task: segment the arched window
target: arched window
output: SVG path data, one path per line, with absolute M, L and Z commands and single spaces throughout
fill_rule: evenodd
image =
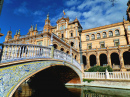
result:
M 61 51 L 64 51 L 64 48 L 61 48 Z
M 64 38 L 64 35 L 62 33 L 62 38 Z
M 106 38 L 107 37 L 106 32 L 103 32 L 103 38 Z
M 87 35 L 86 38 L 86 40 L 89 40 L 89 35 Z
M 71 33 L 71 37 L 73 37 L 73 33 Z
M 113 36 L 113 32 L 111 31 L 109 31 L 109 37 L 112 37 Z
M 115 30 L 115 34 L 116 36 L 120 35 L 119 30 Z
M 100 33 L 97 33 L 97 39 L 98 39 L 102 38 L 100 37 Z
M 91 39 L 94 40 L 95 39 L 95 35 L 93 34 L 92 33 Z
M 74 46 L 74 42 L 71 42 L 71 46 L 73 47 Z

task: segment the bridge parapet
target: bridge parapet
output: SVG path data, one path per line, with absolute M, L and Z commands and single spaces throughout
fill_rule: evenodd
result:
M 31 44 L 10 44 L 4 43 L 6 44 L 1 44 L 2 46 L 1 56 L 0 60 L 1 58 L 1 63 L 3 63 L 15 61 L 29 59 L 44 58 L 51 58 L 63 60 L 73 64 L 74 65 L 79 69 L 81 70 L 81 66 L 80 65 L 76 60 L 72 58 L 72 55 L 68 55 L 68 54 L 56 49 L 54 51 L 54 48 L 50 46 L 46 47 L 46 46 L 35 45 Z

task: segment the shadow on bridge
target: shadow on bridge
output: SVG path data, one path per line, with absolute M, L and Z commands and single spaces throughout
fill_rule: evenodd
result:
M 64 66 L 50 66 L 52 67 L 43 70 L 36 74 L 31 77 L 30 76 L 29 82 L 29 86 L 32 90 L 33 91 L 31 97 L 39 97 L 47 95 L 46 97 L 53 97 L 51 96 L 56 97 L 79 97 L 75 95 L 68 91 L 69 90 L 65 87 L 65 83 L 81 83 L 80 80 L 79 76 L 77 75 L 75 71 L 68 67 Z M 15 97 L 17 96 L 12 96 Z

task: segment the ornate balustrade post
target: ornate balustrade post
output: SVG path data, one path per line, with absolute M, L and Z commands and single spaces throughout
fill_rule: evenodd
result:
M 25 46 L 25 59 L 27 56 L 26 57 L 27 52 L 27 46 Z
M 12 49 L 10 45 L 9 48 L 9 55 L 8 53 L 9 59 L 11 59 L 12 51 L 11 53 Z
M 15 53 L 15 45 L 12 45 L 12 59 L 14 59 Z
M 71 59 L 71 63 L 73 63 L 73 59 L 72 52 L 72 48 L 70 46 L 70 53 Z
M 20 56 L 21 52 L 21 46 L 18 47 L 20 47 L 19 50 L 19 54 L 18 58 L 22 57 Z
M 22 46 L 22 59 L 24 56 L 24 46 Z
M 54 52 L 53 39 L 53 32 L 51 35 L 51 45 L 50 43 L 51 50 L 50 57 L 53 58 L 54 58 Z

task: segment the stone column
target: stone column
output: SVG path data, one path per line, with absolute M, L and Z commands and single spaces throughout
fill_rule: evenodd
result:
M 88 70 L 90 67 L 90 61 L 89 57 L 91 57 L 87 54 L 86 58 L 87 68 L 84 68 Z
M 18 47 L 20 47 L 19 51 L 19 55 L 18 58 L 20 58 L 21 48 L 21 46 Z
M 110 54 L 110 51 L 107 51 L 107 60 L 108 66 L 112 67 Z
M 99 53 L 98 51 L 96 54 L 96 62 L 97 62 L 96 66 L 100 66 L 100 62 Z
M 123 52 L 122 50 L 119 50 L 119 57 L 121 69 L 121 71 L 126 71 L 126 69 L 124 65 Z

